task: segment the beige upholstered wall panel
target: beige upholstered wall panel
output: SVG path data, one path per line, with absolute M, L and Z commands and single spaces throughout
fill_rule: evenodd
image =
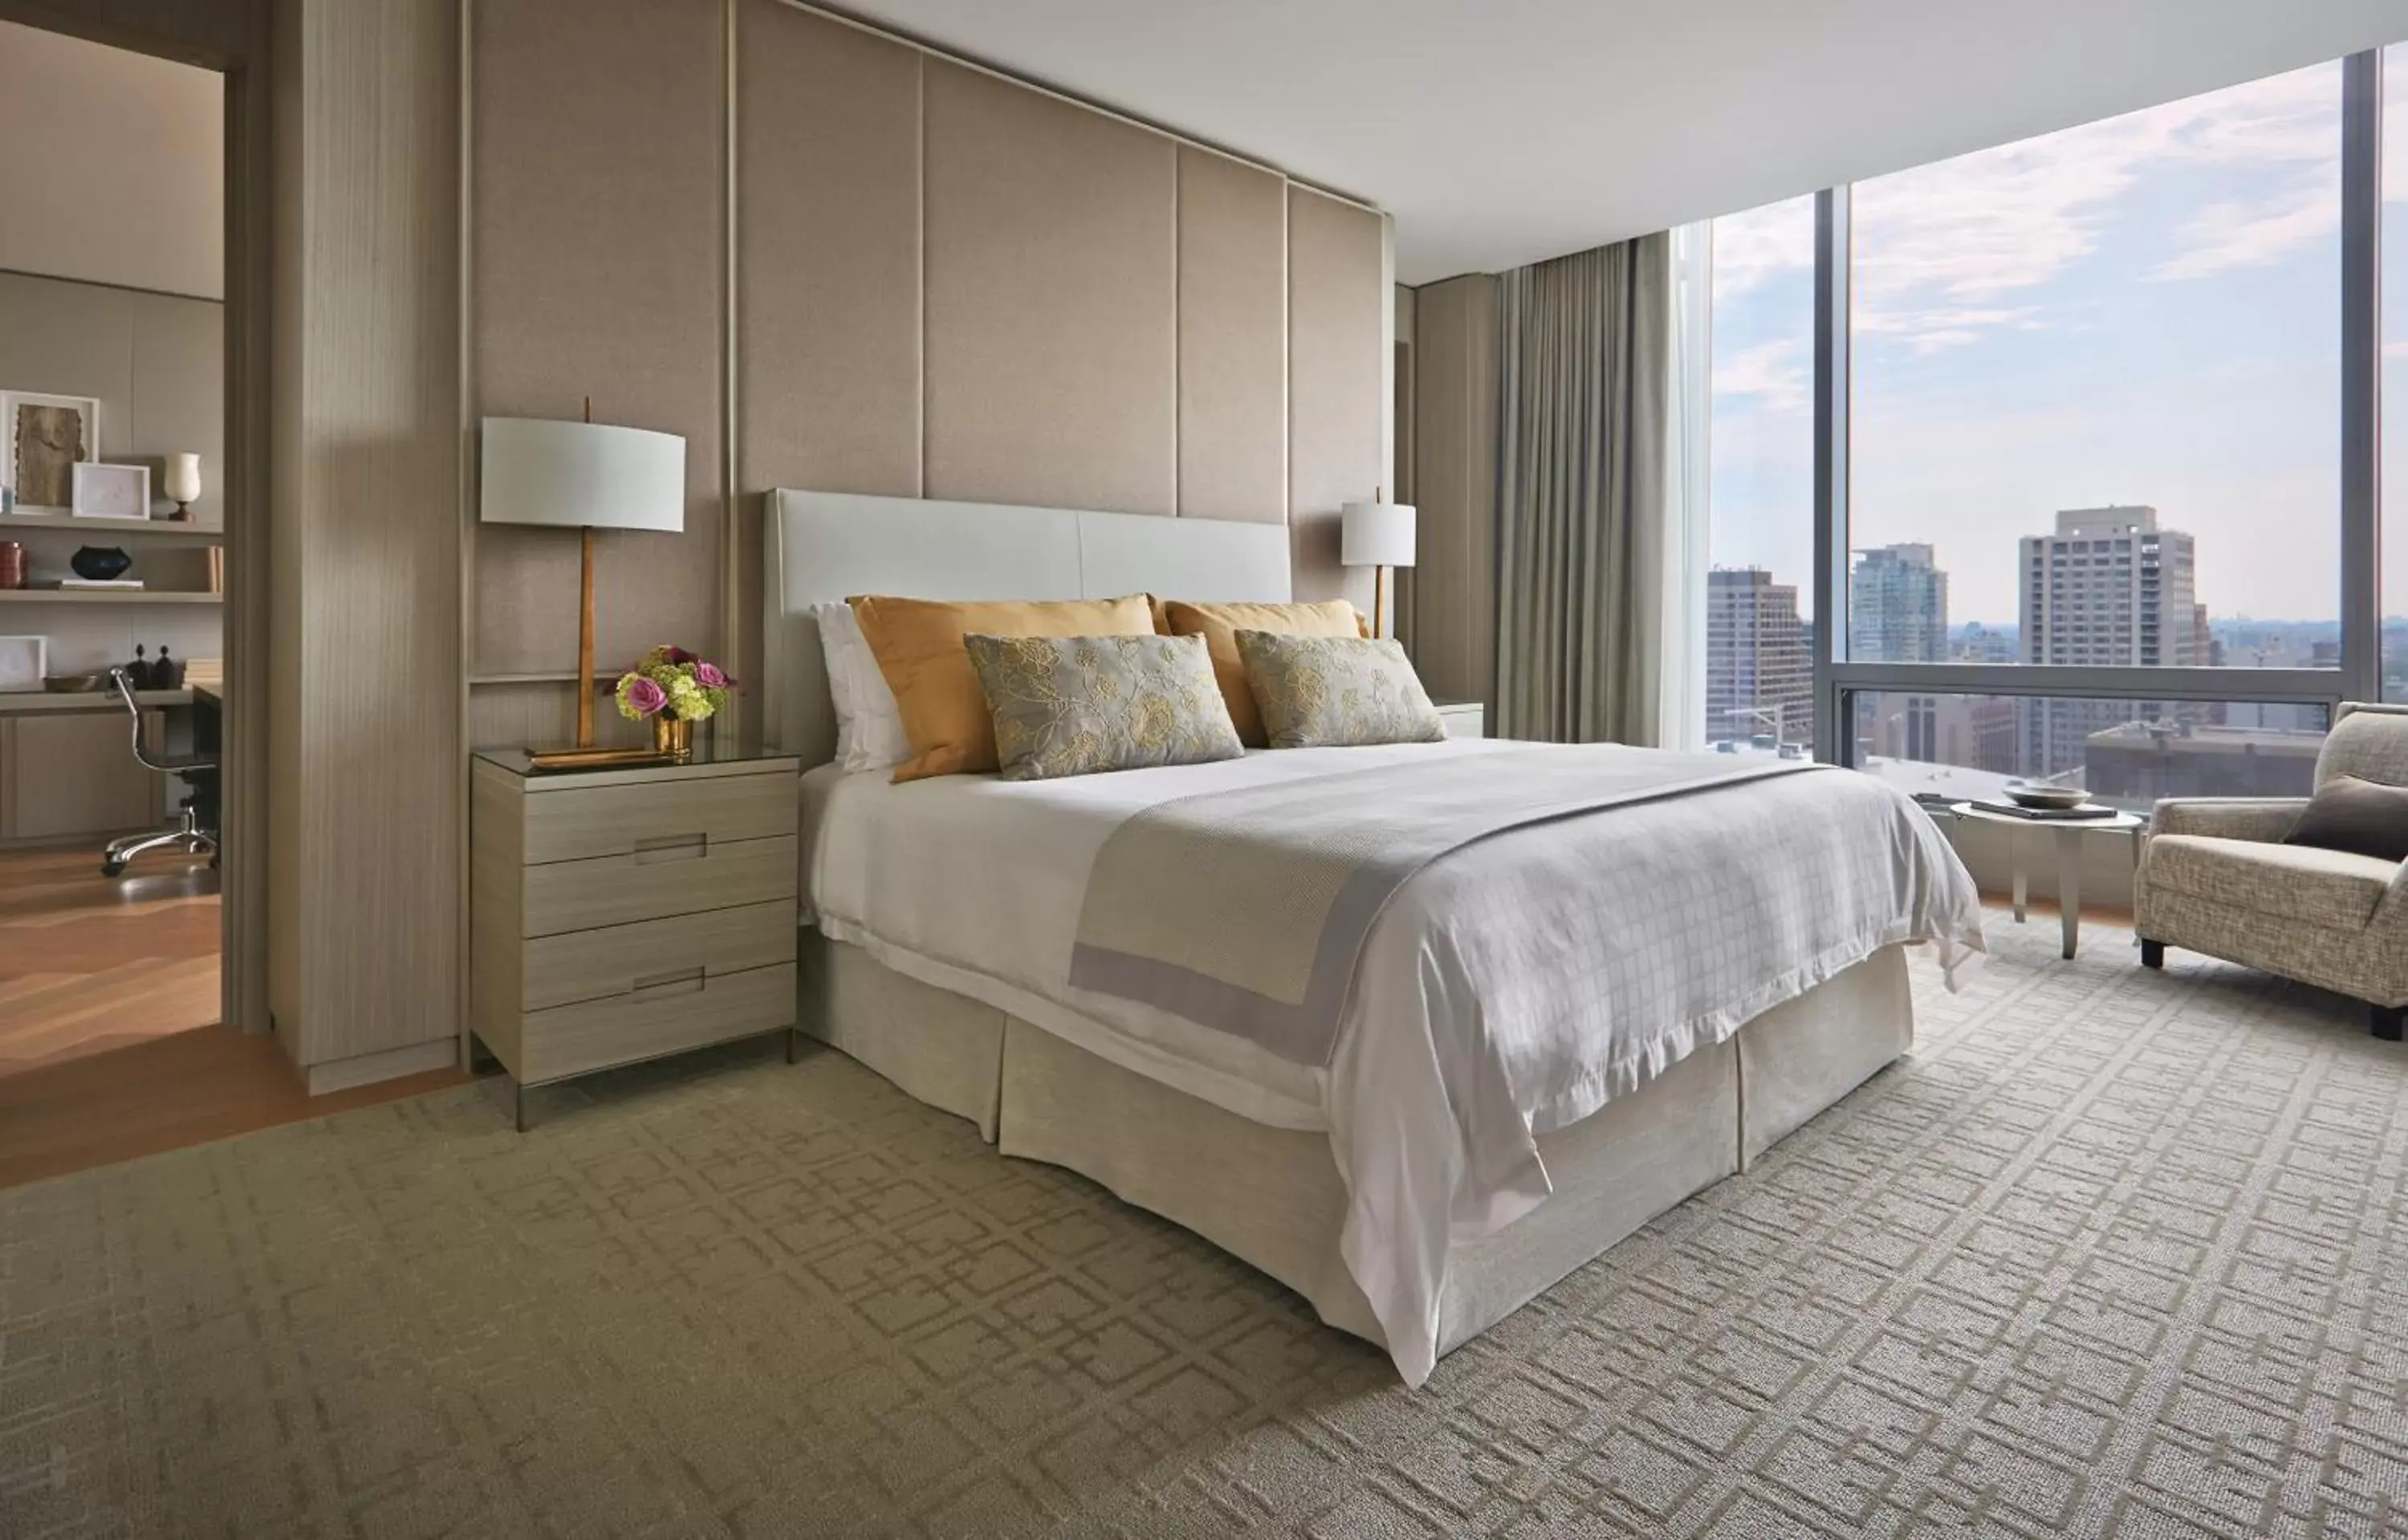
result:
M 689 494 L 683 534 L 603 534 L 597 556 L 597 667 L 614 670 L 657 641 L 714 647 L 721 633 L 724 261 L 723 9 L 718 0 L 480 0 L 472 7 L 470 377 L 475 414 L 575 418 L 590 395 L 595 419 L 684 436 Z M 474 671 L 522 672 L 571 668 L 575 657 L 578 540 L 562 531 L 484 526 L 477 530 Z
M 734 669 L 740 680 L 761 679 L 759 606 L 764 494 L 780 486 L 907 497 L 919 495 L 921 463 L 920 51 L 771 0 L 738 0 L 736 115 L 737 251 L 735 581 Z
M 1372 605 L 1372 575 L 1368 569 L 1351 572 L 1340 566 L 1340 511 L 1346 500 L 1368 498 L 1384 483 L 1388 327 L 1393 300 L 1386 273 L 1384 228 L 1380 215 L 1291 183 L 1289 194 L 1289 512 L 1293 535 L 1295 586 L 1298 598 L 1348 597 L 1368 612 Z
M 1178 149 L 1178 512 L 1185 516 L 1280 523 L 1285 516 L 1285 181 L 1282 177 L 1190 145 Z
M 1176 144 L 1169 138 L 987 75 L 931 58 L 925 65 L 925 497 L 1168 514 L 1177 506 Z
M 1414 494 L 1419 511 L 1419 557 L 1413 579 L 1415 667 L 1434 693 L 1455 699 L 1487 699 L 1494 676 L 1494 512 L 1497 311 L 1495 278 L 1471 274 L 1419 288 L 1415 309 Z

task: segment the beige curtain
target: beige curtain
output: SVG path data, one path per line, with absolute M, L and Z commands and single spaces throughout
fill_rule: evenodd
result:
M 1533 265 L 1503 274 L 1500 288 L 1495 731 L 1505 737 L 1539 741 L 1654 743 L 1657 737 L 1670 355 L 1670 239 L 1656 235 Z

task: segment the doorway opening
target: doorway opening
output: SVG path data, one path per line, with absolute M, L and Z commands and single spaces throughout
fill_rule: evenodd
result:
M 56 1122 L 83 1138 L 127 1132 L 144 1117 L 117 1098 L 140 1089 L 189 1103 L 200 1043 L 170 1043 L 190 1033 L 238 1038 L 223 1018 L 221 874 L 227 532 L 227 407 L 225 78 L 219 71 L 0 21 L 0 139 L 20 149 L 0 160 L 0 1184 L 41 1128 Z

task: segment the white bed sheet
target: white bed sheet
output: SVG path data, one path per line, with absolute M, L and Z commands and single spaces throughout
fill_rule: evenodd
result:
M 1629 806 L 1496 835 L 1445 856 L 1409 880 L 1371 928 L 1331 1065 L 1309 1069 L 1151 1007 L 1071 987 L 1066 980 L 1090 865 L 1103 842 L 1127 814 L 1170 798 L 1440 756 L 1528 751 L 1531 745 L 1472 740 L 1387 747 L 1255 752 L 1240 760 L 1032 783 L 957 776 L 891 785 L 884 771 L 845 775 L 825 767 L 807 776 L 804 887 L 821 929 L 908 975 L 986 1001 L 1111 1061 L 1263 1124 L 1326 1131 L 1352 1200 L 1342 1249 L 1410 1385 L 1433 1367 L 1450 1237 L 1485 1233 L 1530 1211 L 1550 1190 L 1534 1140 L 1638 1087 L 1680 1058 L 1894 943 L 1931 939 L 1952 971 L 1982 947 L 1978 894 L 1930 821 L 1891 788 L 1845 771 L 1814 771 Z

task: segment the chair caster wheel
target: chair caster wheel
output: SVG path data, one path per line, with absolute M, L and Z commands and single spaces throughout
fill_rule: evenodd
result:
M 115 878 L 121 876 L 125 870 L 125 864 L 120 861 L 105 860 L 101 866 L 101 874 L 106 878 Z

